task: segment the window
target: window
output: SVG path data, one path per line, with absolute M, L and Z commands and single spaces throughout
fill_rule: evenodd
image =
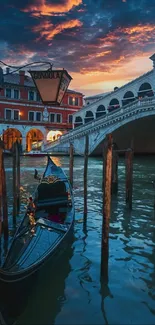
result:
M 73 97 L 69 97 L 69 105 L 73 105 Z
M 41 121 L 41 112 L 36 112 L 36 121 Z
M 29 100 L 32 100 L 33 102 L 34 98 L 34 92 L 33 91 L 29 91 Z
M 19 111 L 18 110 L 14 110 L 14 120 L 19 120 Z
M 71 116 L 70 114 L 68 117 L 68 121 L 71 125 L 72 124 L 73 118 L 72 114 Z
M 11 119 L 11 109 L 6 109 L 5 114 L 5 118 L 9 120 Z
M 61 114 L 56 114 L 56 121 L 57 123 L 61 123 Z
M 50 116 L 50 122 L 55 122 L 55 114 L 51 113 Z
M 18 89 L 14 89 L 14 99 L 19 99 L 19 90 Z
M 78 97 L 69 97 L 69 105 L 71 105 L 78 106 Z
M 36 96 L 36 100 L 39 101 L 41 101 L 41 98 L 38 92 L 37 92 Z
M 34 112 L 29 112 L 29 121 L 34 121 Z
M 11 88 L 6 88 L 6 96 L 7 98 L 11 98 Z

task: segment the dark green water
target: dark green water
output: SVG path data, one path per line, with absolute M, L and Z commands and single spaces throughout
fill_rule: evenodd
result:
M 110 227 L 109 264 L 109 283 L 100 283 L 100 264 L 102 209 L 102 160 L 98 158 L 89 158 L 88 183 L 88 212 L 87 231 L 83 232 L 83 168 L 84 162 L 82 157 L 76 157 L 74 164 L 74 190 L 76 211 L 74 239 L 72 245 L 65 253 L 62 259 L 53 271 L 49 264 L 39 274 L 34 284 L 29 290 L 28 298 L 21 312 L 18 311 L 18 319 L 15 323 L 24 325 L 39 324 L 136 324 L 155 324 L 155 213 L 153 208 L 154 192 L 151 182 L 155 177 L 155 157 L 144 157 L 134 158 L 134 177 L 133 200 L 133 209 L 131 214 L 125 206 L 125 169 L 123 157 L 119 162 L 119 184 L 118 195 L 112 199 L 112 209 Z M 21 163 L 21 184 L 23 188 L 23 200 L 35 190 L 36 182 L 33 177 L 35 167 L 38 166 L 38 170 L 41 174 L 44 170 L 46 163 L 46 158 L 29 158 L 23 157 Z M 6 162 L 8 183 L 8 195 L 10 208 L 12 204 L 11 179 L 11 159 L 7 158 Z M 53 158 L 56 163 L 63 166 L 68 175 L 69 157 Z M 22 211 L 24 212 L 25 203 L 22 203 Z M 25 292 L 20 292 L 22 297 Z

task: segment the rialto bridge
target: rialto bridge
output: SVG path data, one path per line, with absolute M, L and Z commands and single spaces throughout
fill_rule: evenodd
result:
M 111 133 L 113 134 L 113 138 L 119 149 L 124 149 L 130 146 L 131 139 L 134 139 L 134 150 L 138 153 L 155 153 L 155 71 L 155 54 L 150 58 L 153 62 L 154 68 L 149 72 L 130 82 L 122 87 L 116 89 L 112 92 L 107 94 L 98 100 L 85 106 L 79 111 L 74 114 L 73 121 L 74 129 L 66 134 L 61 136 L 58 141 L 52 144 L 47 144 L 44 149 L 50 152 L 60 151 L 65 152 L 69 150 L 70 143 L 73 142 L 75 153 L 80 154 L 84 154 L 85 142 L 85 137 L 87 133 L 89 137 L 89 154 L 96 155 L 101 154 L 103 149 L 103 145 L 106 134 Z

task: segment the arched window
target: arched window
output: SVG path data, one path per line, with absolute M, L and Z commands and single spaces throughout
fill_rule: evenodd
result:
M 140 87 L 138 93 L 138 98 L 150 97 L 154 96 L 152 88 L 150 84 L 148 83 L 143 83 Z
M 96 119 L 106 114 L 106 110 L 104 106 L 105 105 L 99 105 L 96 112 Z
M 87 111 L 85 117 L 84 121 L 86 122 L 84 123 L 88 123 L 92 121 L 93 119 L 94 121 L 94 117 L 92 111 Z
M 108 107 L 108 111 L 111 112 L 119 108 L 120 107 L 119 102 L 116 98 L 115 98 L 111 100 Z
M 132 91 L 127 91 L 124 96 L 122 102 L 122 106 L 124 106 L 131 102 L 135 100 L 135 99 L 134 95 Z
M 77 126 L 83 125 L 83 122 L 81 117 L 79 116 L 78 115 L 75 119 L 74 127 L 79 127 Z

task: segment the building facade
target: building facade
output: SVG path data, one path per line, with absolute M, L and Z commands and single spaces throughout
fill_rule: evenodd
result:
M 19 71 L 19 73 L 11 73 L 8 67 L 5 74 L 0 67 L 0 80 L 4 80 L 3 86 L 0 89 L 0 136 L 4 139 L 5 149 L 11 150 L 13 143 L 17 140 L 21 145 L 21 149 L 29 151 L 32 149 L 39 148 L 42 143 L 48 141 L 53 141 L 72 128 L 72 122 L 73 114 L 82 108 L 83 104 L 83 94 L 69 89 L 67 91 L 60 106 L 59 107 L 53 106 L 44 107 L 39 95 L 31 78 L 25 74 L 25 71 Z

